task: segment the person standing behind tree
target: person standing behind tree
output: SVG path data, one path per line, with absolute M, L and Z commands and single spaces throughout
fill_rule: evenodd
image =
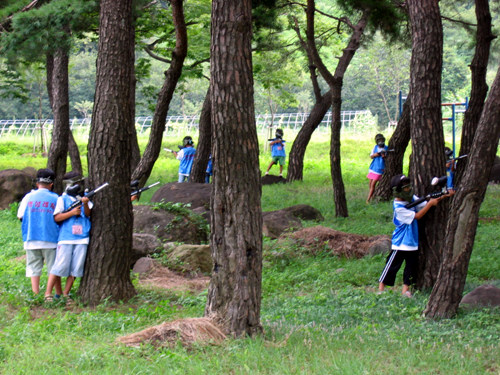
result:
M 381 134 L 377 134 L 375 137 L 375 145 L 370 155 L 372 161 L 369 167 L 369 172 L 367 178 L 370 180 L 369 185 L 369 191 L 366 203 L 370 203 L 369 202 L 373 196 L 377 182 L 380 180 L 385 169 L 385 157 L 386 157 L 388 148 L 385 144 L 385 137 Z
M 186 136 L 183 140 L 183 146 L 179 152 L 172 151 L 173 153 L 180 162 L 178 175 L 179 174 L 178 182 L 181 183 L 189 180 L 189 178 L 193 163 L 196 151 L 192 137 Z
M 54 220 L 53 216 L 57 201 L 58 195 L 51 191 L 55 178 L 55 173 L 50 169 L 38 169 L 36 176 L 36 181 L 37 189 L 30 192 L 23 198 L 19 206 L 17 214 L 18 218 L 22 221 L 22 234 L 24 245 L 26 252 L 26 277 L 30 277 L 32 289 L 35 294 L 38 294 L 40 290 L 40 277 L 42 272 L 44 261 L 47 267 L 47 274 L 51 271 L 54 262 L 59 231 L 59 226 Z
M 54 213 L 54 220 L 61 224 L 57 247 L 56 258 L 49 276 L 45 297 L 46 302 L 52 300 L 52 289 L 56 285 L 56 297 L 58 297 L 58 287 L 61 283 L 61 277 L 67 278 L 63 292 L 63 297 L 68 298 L 73 284 L 76 277 L 82 277 L 83 275 L 91 225 L 90 219 L 92 204 L 87 197 L 83 196 L 84 191 L 82 182 L 67 187 L 65 193 L 58 198 Z M 82 204 L 65 213 L 65 211 L 79 199 Z
M 283 167 L 285 163 L 286 156 L 285 147 L 285 142 L 283 139 L 283 129 L 276 129 L 276 138 L 268 140 L 270 141 L 272 160 L 267 169 L 265 175 L 268 175 L 270 170 L 273 165 L 279 163 L 280 167 L 280 172 L 279 176 L 282 177 Z

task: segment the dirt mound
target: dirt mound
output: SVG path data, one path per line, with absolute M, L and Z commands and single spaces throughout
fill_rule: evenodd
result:
M 195 343 L 216 344 L 220 344 L 226 337 L 222 331 L 208 318 L 187 318 L 164 323 L 127 336 L 122 337 L 117 339 L 118 342 L 130 346 L 137 347 L 144 343 L 148 343 L 160 347 L 173 347 L 179 342 L 184 346 L 188 347 Z
M 323 251 L 328 248 L 334 255 L 350 258 L 361 258 L 371 253 L 370 249 L 374 244 L 378 243 L 382 240 L 387 240 L 388 236 L 366 236 L 342 232 L 329 228 L 321 226 L 305 228 L 293 233 L 284 235 L 284 237 L 291 239 L 304 247 L 308 248 L 313 254 L 319 251 Z
M 155 287 L 180 291 L 187 291 L 200 292 L 207 288 L 210 280 L 209 276 L 201 276 L 197 275 L 193 276 L 189 275 L 182 275 L 174 272 L 165 267 L 162 266 L 156 262 L 154 262 L 151 268 L 148 272 L 139 274 L 139 284 Z

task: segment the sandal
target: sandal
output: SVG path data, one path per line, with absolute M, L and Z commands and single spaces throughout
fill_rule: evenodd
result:
M 54 299 L 52 295 L 48 295 L 44 297 L 44 301 L 47 302 L 53 302 Z

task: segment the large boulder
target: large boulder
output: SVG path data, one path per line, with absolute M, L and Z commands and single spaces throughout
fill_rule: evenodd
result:
M 493 285 L 483 285 L 476 288 L 472 291 L 463 297 L 460 303 L 461 307 L 495 307 L 500 306 L 500 288 Z
M 133 233 L 133 240 L 132 249 L 131 264 L 135 264 L 138 259 L 144 257 L 157 253 L 161 252 L 163 249 L 162 243 L 160 241 L 155 235 L 147 233 Z
M 156 191 L 151 198 L 151 202 L 168 202 L 190 204 L 191 209 L 202 207 L 209 211 L 210 203 L 210 199 L 212 184 L 196 183 L 167 183 Z
M 168 256 L 169 264 L 169 268 L 184 272 L 200 272 L 208 274 L 212 271 L 212 259 L 209 245 L 181 245 L 175 247 Z
M 315 221 L 323 221 L 324 219 L 320 211 L 313 207 L 305 204 L 298 204 L 300 205 L 291 206 L 283 209 L 283 211 L 287 212 L 298 218 L 302 220 Z
M 199 244 L 208 240 L 208 232 L 206 226 L 200 225 L 200 219 L 198 215 L 199 220 L 195 220 L 192 214 L 188 214 L 172 213 L 162 209 L 151 206 L 143 205 L 134 205 L 133 209 L 134 213 L 134 233 L 146 233 L 158 237 L 161 242 L 179 242 L 193 244 Z
M 270 175 L 265 175 L 261 177 L 261 184 L 264 185 L 268 185 L 282 183 L 286 183 L 286 179 L 280 176 Z
M 15 202 L 20 202 L 24 196 L 32 189 L 32 176 L 24 171 L 13 169 L 0 170 L 0 209 L 5 209 L 9 207 L 9 205 Z
M 263 222 L 263 235 L 275 239 L 281 236 L 285 232 L 292 232 L 302 228 L 302 224 L 300 219 L 305 220 L 309 220 L 320 221 L 325 220 L 321 214 L 320 211 L 308 205 L 301 204 L 274 211 L 262 212 Z

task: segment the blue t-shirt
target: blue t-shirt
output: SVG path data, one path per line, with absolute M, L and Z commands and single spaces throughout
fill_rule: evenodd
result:
M 286 156 L 285 149 L 285 141 L 283 140 L 281 140 L 281 142 L 276 143 L 271 146 L 271 153 L 272 157 L 284 157 Z M 274 138 L 270 142 L 280 139 L 278 138 Z
M 180 160 L 179 171 L 177 172 L 181 175 L 189 176 L 190 174 L 195 155 L 196 151 L 197 150 L 193 147 L 185 147 L 181 149 L 177 155 L 177 159 Z
M 25 196 L 22 203 L 26 207 L 21 217 L 22 217 L 22 236 L 24 242 L 33 241 L 41 241 L 53 243 L 57 243 L 59 228 L 53 217 L 58 195 L 55 193 L 43 188 L 32 191 Z
M 385 159 L 381 156 L 376 156 L 378 157 L 373 158 L 371 163 L 369 167 L 369 172 L 370 172 L 381 175 L 384 172 L 385 168 Z M 376 144 L 370 156 L 378 153 L 383 150 L 387 151 L 388 147 L 389 146 L 380 147 Z
M 91 227 L 90 217 L 85 216 L 83 205 L 82 207 L 80 216 L 73 216 L 61 222 L 61 226 L 58 239 L 58 243 L 83 243 L 87 244 Z M 63 206 L 61 212 L 70 207 L 76 200 L 76 199 L 65 193 L 58 199 L 62 200 Z M 89 202 L 89 208 L 91 208 L 91 202 Z
M 415 221 L 415 214 L 423 208 L 427 203 L 425 201 L 415 207 L 409 208 L 404 207 L 410 202 L 394 200 L 393 205 L 393 222 L 396 227 L 392 235 L 392 250 L 413 251 L 418 250 L 418 224 L 416 219 Z M 411 201 L 418 199 L 415 195 Z

